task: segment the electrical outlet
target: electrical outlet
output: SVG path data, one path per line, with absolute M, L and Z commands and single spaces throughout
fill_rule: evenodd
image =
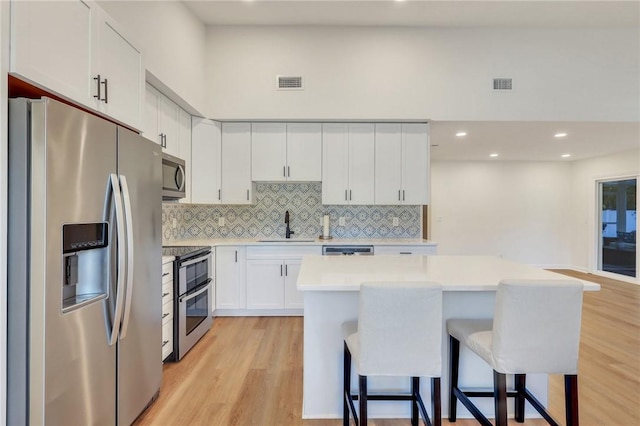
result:
M 346 221 L 345 217 L 339 217 L 339 226 L 344 226 L 346 225 Z
M 393 217 L 392 222 L 394 227 L 397 226 L 399 226 L 399 218 L 397 217 Z
M 173 218 L 172 223 L 172 227 L 175 229 L 177 226 L 177 219 L 175 218 Z
M 218 226 L 223 227 L 225 226 L 225 219 L 224 217 L 220 217 L 218 220 Z

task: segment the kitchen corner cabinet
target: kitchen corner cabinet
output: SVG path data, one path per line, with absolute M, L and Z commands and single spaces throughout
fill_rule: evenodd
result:
M 216 248 L 215 263 L 215 311 L 227 309 L 237 310 L 246 308 L 246 247 L 242 246 L 220 246 Z
M 375 128 L 375 204 L 381 205 L 395 205 L 399 204 L 412 205 L 423 205 L 429 203 L 429 143 L 428 124 L 420 123 L 376 123 Z
M 173 335 L 174 302 L 174 298 L 173 289 L 174 285 L 173 278 L 173 261 L 172 261 L 162 263 L 162 361 L 166 360 L 168 356 L 172 354 L 174 349 Z
M 294 181 L 320 181 L 322 172 L 322 140 L 320 123 L 251 123 L 251 148 L 252 154 L 251 171 L 252 181 L 267 181 L 271 182 Z
M 136 129 L 140 129 L 142 125 L 142 102 L 144 90 L 144 70 L 141 53 L 119 27 L 117 23 L 93 1 L 39 2 L 11 1 L 11 43 L 10 72 L 34 84 L 88 108 L 101 113 Z
M 253 204 L 254 189 L 251 177 L 251 127 L 250 123 L 240 123 L 233 122 L 229 123 L 222 123 L 221 132 L 221 204 Z
M 369 205 L 374 203 L 374 161 L 375 157 L 374 128 L 374 123 L 325 123 L 322 127 L 322 204 L 337 205 Z
M 212 120 L 194 117 L 192 123 L 192 154 L 191 173 L 192 183 L 191 202 L 202 204 L 220 204 L 221 200 L 221 124 Z
M 181 108 L 179 107 L 151 85 L 147 84 L 145 94 L 145 115 L 144 136 L 162 146 L 164 152 L 177 157 L 184 158 L 180 155 L 179 124 L 179 120 Z

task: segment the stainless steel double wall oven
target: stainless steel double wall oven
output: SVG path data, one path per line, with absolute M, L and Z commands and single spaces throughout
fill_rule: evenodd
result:
M 212 261 L 211 248 L 204 246 L 189 247 L 165 246 L 162 254 L 175 256 L 174 267 L 174 312 L 178 313 L 174 317 L 174 357 L 176 361 L 180 360 L 212 326 L 212 308 L 211 304 L 214 285 L 212 274 Z

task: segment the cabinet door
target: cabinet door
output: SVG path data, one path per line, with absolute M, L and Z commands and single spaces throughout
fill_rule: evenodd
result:
M 246 248 L 238 246 L 222 246 L 216 248 L 216 278 L 215 282 L 216 294 L 216 309 L 244 309 L 246 306 Z
M 253 181 L 282 181 L 286 180 L 287 173 L 286 164 L 287 142 L 286 123 L 251 123 L 251 176 Z
M 159 119 L 160 133 L 164 134 L 164 138 L 165 144 L 164 143 L 163 151 L 175 156 L 179 157 L 178 146 L 178 115 L 179 107 L 165 96 L 161 95 L 159 101 L 159 110 L 160 114 Z
M 328 204 L 341 205 L 348 204 L 348 191 L 349 161 L 348 156 L 349 150 L 348 129 L 348 125 L 343 123 L 327 123 L 322 125 L 322 204 Z
M 402 175 L 401 171 L 402 161 L 401 124 L 382 123 L 375 126 L 375 204 L 380 205 L 396 205 L 401 203 Z
M 287 179 L 291 181 L 322 181 L 322 131 L 320 123 L 287 123 L 287 151 L 286 155 L 287 161 Z
M 297 290 L 296 285 L 302 260 L 292 260 L 285 260 L 285 273 L 284 296 L 284 309 L 302 309 L 304 306 L 303 292 Z
M 96 52 L 98 65 L 93 74 L 100 74 L 103 82 L 101 86 L 101 101 L 97 104 L 100 111 L 137 129 L 142 129 L 142 101 L 144 94 L 144 71 L 141 52 L 127 40 L 115 22 L 103 12 L 98 25 L 98 36 Z
M 251 166 L 251 142 L 250 123 L 222 123 L 222 143 L 221 156 L 222 160 L 221 173 L 221 199 L 223 204 L 250 204 L 252 199 Z
M 10 68 L 11 72 L 19 75 L 42 87 L 87 106 L 95 108 L 96 85 L 92 77 L 92 53 L 93 23 L 96 7 L 94 3 L 80 1 L 48 2 L 12 1 L 11 6 L 11 31 Z
M 403 204 L 415 204 L 417 205 L 429 203 L 429 156 L 430 148 L 428 130 L 428 124 L 402 124 L 402 173 L 403 189 L 402 200 Z
M 365 205 L 374 203 L 374 163 L 375 159 L 374 132 L 374 125 L 370 123 L 349 124 L 349 195 L 348 193 L 349 204 Z
M 284 291 L 283 287 L 284 281 L 284 265 L 282 259 L 263 260 L 247 260 L 247 309 L 282 309 L 284 305 Z
M 160 137 L 159 116 L 159 106 L 161 94 L 151 86 L 147 84 L 145 91 L 145 108 L 143 132 L 143 136 L 160 145 L 163 144 Z
M 191 203 L 191 198 L 192 190 L 191 186 L 192 182 L 191 146 L 191 134 L 192 130 L 191 115 L 182 109 L 179 109 L 178 132 L 178 148 L 179 158 L 182 158 L 185 162 L 185 197 L 179 201 L 182 203 Z
M 192 186 L 191 191 L 191 202 L 205 204 L 219 204 L 221 200 L 221 123 L 210 120 L 193 117 L 192 140 L 191 182 Z

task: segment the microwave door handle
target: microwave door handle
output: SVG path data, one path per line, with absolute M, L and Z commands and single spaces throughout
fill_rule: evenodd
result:
M 124 213 L 126 225 L 126 294 L 124 306 L 124 310 L 122 324 L 120 332 L 120 339 L 124 339 L 126 336 L 130 317 L 133 288 L 134 252 L 134 237 L 132 211 L 130 196 L 130 192 L 128 186 L 126 176 L 121 175 L 120 180 L 122 188 L 122 196 L 124 203 Z
M 186 295 L 180 298 L 179 301 L 181 303 L 185 301 L 187 301 L 196 297 L 200 295 L 206 291 L 210 289 L 210 284 L 212 280 L 210 277 L 205 283 L 201 289 L 196 292 L 189 294 Z
M 185 186 L 185 172 L 184 168 L 180 165 L 178 165 L 176 170 L 175 177 L 175 182 L 178 188 L 178 191 L 183 191 Z
M 126 254 L 124 242 L 125 242 L 125 228 L 123 206 L 119 180 L 117 174 L 110 174 L 110 184 L 112 197 L 115 207 L 117 234 L 117 254 L 118 258 L 117 279 L 115 294 L 110 295 L 110 297 L 115 297 L 115 307 L 112 319 L 111 329 L 107 336 L 109 345 L 112 346 L 117 342 L 118 334 L 121 322 L 123 305 L 125 273 L 126 273 L 124 266 Z

